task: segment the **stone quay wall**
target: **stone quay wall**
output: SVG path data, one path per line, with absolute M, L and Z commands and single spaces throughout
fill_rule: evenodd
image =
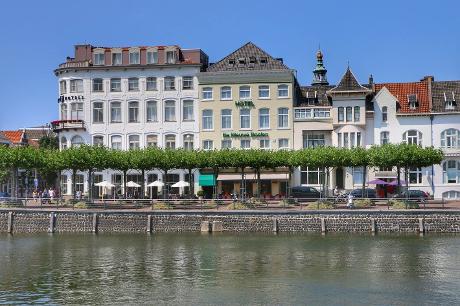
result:
M 136 232 L 140 233 L 151 232 L 198 232 L 203 231 L 244 232 L 393 232 L 418 233 L 422 232 L 431 233 L 460 233 L 460 211 L 320 211 L 221 211 L 153 211 L 149 212 L 97 211 L 42 211 L 38 210 L 2 209 L 0 213 L 0 233 L 30 233 L 49 232 L 53 233 L 76 232 L 100 232 L 104 233 L 117 232 Z

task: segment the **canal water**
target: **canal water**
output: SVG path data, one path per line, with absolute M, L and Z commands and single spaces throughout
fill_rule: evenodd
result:
M 206 305 L 245 304 L 372 305 L 458 305 L 460 300 L 460 236 L 450 235 L 392 235 L 328 234 L 324 236 L 316 234 L 240 234 L 151 234 L 85 234 L 19 235 L 0 235 L 0 304 L 27 303 L 60 304 L 155 304 Z

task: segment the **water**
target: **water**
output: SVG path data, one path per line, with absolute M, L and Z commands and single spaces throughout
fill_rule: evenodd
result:
M 251 234 L 238 235 L 232 234 L 205 235 L 201 234 L 98 234 L 51 234 L 0 236 L 0 303 L 87 304 L 196 304 L 200 305 L 219 304 L 254 304 L 403 305 L 458 304 L 460 299 L 460 236 L 450 235 L 421 237 L 414 235 L 363 235 L 329 234 L 325 236 L 314 234 L 289 235 Z

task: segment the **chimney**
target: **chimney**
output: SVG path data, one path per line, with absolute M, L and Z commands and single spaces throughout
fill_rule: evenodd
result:
M 425 81 L 432 82 L 434 81 L 434 76 L 428 75 L 429 76 L 424 76 L 421 80 L 421 81 Z
M 428 96 L 429 106 L 430 113 L 432 110 L 433 105 L 432 96 L 432 84 L 434 81 L 434 76 L 426 76 L 420 81 L 425 82 L 427 83 Z

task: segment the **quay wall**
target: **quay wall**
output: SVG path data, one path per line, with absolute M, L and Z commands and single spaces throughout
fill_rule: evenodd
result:
M 0 214 L 0 233 L 31 233 L 50 232 L 54 233 L 75 232 L 99 232 L 103 233 L 118 232 L 135 232 L 139 233 L 152 232 L 196 232 L 205 231 L 240 232 L 376 232 L 416 233 L 421 232 L 432 233 L 460 233 L 460 211 L 330 211 L 298 211 L 294 212 L 284 211 L 186 211 L 153 211 L 149 212 L 97 211 L 51 211 L 8 209 L 1 209 Z

